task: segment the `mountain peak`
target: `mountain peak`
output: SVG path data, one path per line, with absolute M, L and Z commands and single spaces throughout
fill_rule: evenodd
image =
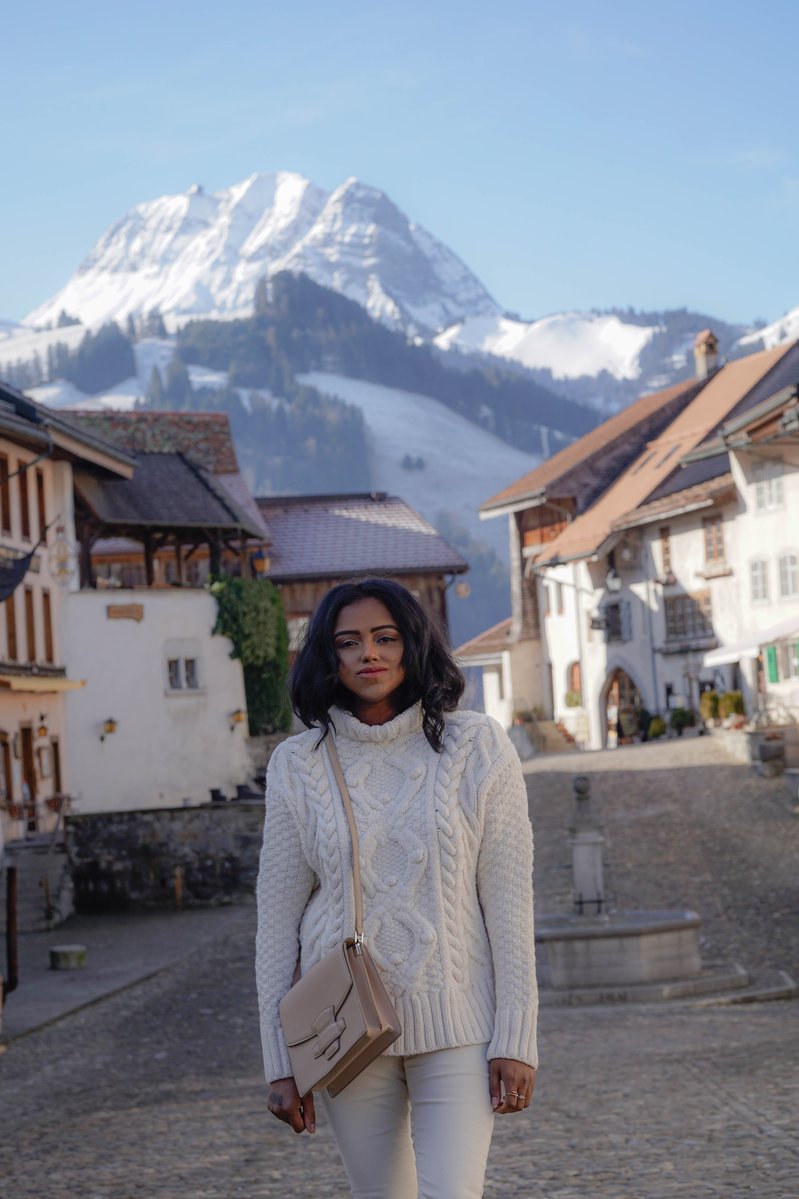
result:
M 177 319 L 198 315 L 227 316 L 250 312 L 258 279 L 285 270 L 302 273 L 360 303 L 373 316 L 408 332 L 434 333 L 460 319 L 499 314 L 499 308 L 480 282 L 457 257 L 422 227 L 411 223 L 385 192 L 351 176 L 329 193 L 294 171 L 255 172 L 240 182 L 209 195 L 196 183 L 179 195 L 168 195 L 138 204 L 104 233 L 62 290 L 24 318 L 27 325 L 52 325 L 63 308 L 88 325 L 157 309 Z

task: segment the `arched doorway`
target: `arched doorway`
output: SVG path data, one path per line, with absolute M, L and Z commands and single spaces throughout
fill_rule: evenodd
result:
M 638 734 L 638 714 L 643 705 L 637 685 L 625 670 L 617 667 L 610 675 L 606 687 L 604 708 L 606 735 L 606 744 L 609 748 L 622 744 L 631 743 Z

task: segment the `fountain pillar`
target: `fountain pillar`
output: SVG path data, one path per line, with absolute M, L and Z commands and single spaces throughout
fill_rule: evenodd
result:
M 594 816 L 591 806 L 589 778 L 584 773 L 573 777 L 573 787 L 575 795 L 575 805 L 573 821 L 569 831 L 571 835 L 574 905 L 577 915 L 601 915 L 604 909 L 603 847 L 604 841 L 600 826 Z

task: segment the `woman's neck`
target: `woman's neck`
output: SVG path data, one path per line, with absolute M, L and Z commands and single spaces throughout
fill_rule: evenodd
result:
M 395 718 L 399 713 L 399 708 L 392 696 L 388 696 L 383 699 L 374 703 L 359 703 L 354 710 L 354 714 L 361 723 L 372 726 L 386 724 Z

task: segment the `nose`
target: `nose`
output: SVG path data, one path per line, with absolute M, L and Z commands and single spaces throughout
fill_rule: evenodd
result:
M 378 650 L 376 644 L 370 640 L 366 640 L 364 644 L 362 652 L 362 660 L 367 661 L 376 659 L 378 656 Z

